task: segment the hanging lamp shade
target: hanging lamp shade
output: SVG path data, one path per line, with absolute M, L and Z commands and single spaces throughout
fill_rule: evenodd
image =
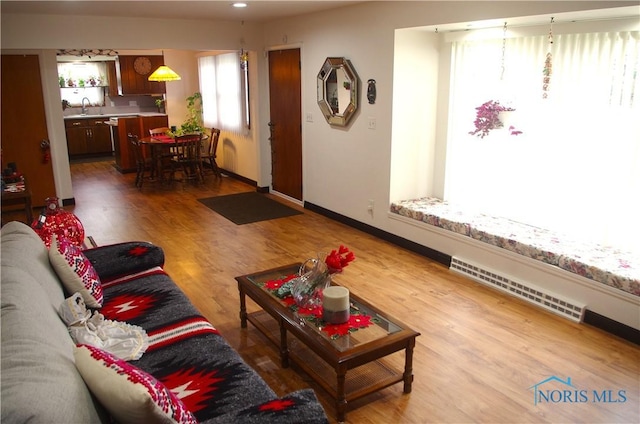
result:
M 149 81 L 154 81 L 161 82 L 181 80 L 181 77 L 170 68 L 167 66 L 162 65 L 155 70 L 148 78 Z

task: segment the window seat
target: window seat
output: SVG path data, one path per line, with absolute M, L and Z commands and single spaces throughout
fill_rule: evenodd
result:
M 465 212 L 438 198 L 426 197 L 394 202 L 390 205 L 390 212 L 432 225 L 548 264 L 636 296 L 640 296 L 640 257 L 629 252 L 611 247 L 589 244 L 576 241 L 551 231 L 503 218 Z

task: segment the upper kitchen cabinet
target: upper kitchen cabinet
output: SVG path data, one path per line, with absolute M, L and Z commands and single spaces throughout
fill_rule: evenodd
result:
M 118 95 L 154 95 L 166 93 L 165 83 L 148 81 L 148 76 L 160 66 L 164 65 L 164 60 L 162 55 L 145 55 L 137 56 L 119 55 L 116 60 L 115 68 L 117 79 Z

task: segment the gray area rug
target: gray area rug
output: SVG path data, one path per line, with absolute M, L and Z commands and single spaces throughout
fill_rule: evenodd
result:
M 301 214 L 302 212 L 289 207 L 262 194 L 255 192 L 242 193 L 198 199 L 199 202 L 238 225 L 286 217 Z

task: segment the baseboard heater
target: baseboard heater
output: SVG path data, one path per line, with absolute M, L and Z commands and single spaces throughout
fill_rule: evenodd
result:
M 494 271 L 478 265 L 470 263 L 454 256 L 451 262 L 450 269 L 465 275 L 476 281 L 518 297 L 562 316 L 576 322 L 581 322 L 584 316 L 586 306 L 574 301 L 564 299 L 554 294 L 539 288 L 528 282 L 523 282 L 515 281 L 508 277 L 501 275 Z

